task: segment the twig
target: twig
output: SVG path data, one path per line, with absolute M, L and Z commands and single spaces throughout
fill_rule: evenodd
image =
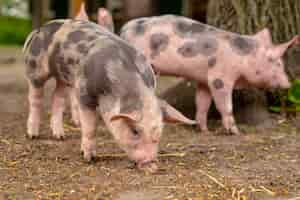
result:
M 223 188 L 226 189 L 225 185 L 223 184 L 214 177 L 208 174 L 202 170 L 199 169 L 198 171 L 204 175 L 205 175 L 218 185 Z
M 263 186 L 260 186 L 260 188 L 272 196 L 275 196 L 276 194 L 276 193 L 270 190 Z
M 1 142 L 6 144 L 9 145 L 10 145 L 10 142 L 9 141 L 5 139 L 1 139 Z
M 80 128 L 77 128 L 69 125 L 65 123 L 64 124 L 64 128 L 67 129 L 71 131 L 75 131 L 76 132 L 80 131 Z
M 175 186 L 152 186 L 153 189 L 176 189 L 179 187 Z
M 185 156 L 185 152 L 181 152 L 183 153 L 172 153 L 158 154 L 158 157 L 183 157 Z M 103 158 L 107 157 L 120 158 L 128 156 L 124 153 L 121 153 L 117 154 L 101 154 L 96 156 Z

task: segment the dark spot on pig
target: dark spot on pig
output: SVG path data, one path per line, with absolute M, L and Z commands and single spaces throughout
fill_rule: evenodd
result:
M 153 71 L 151 65 L 148 64 L 145 56 L 141 54 L 138 54 L 136 58 L 136 63 L 138 70 L 141 75 L 143 80 L 148 88 L 154 88 L 155 84 L 155 76 Z
M 216 52 L 218 48 L 218 43 L 216 39 L 208 37 L 209 38 L 202 38 L 197 41 L 197 45 L 199 49 L 199 53 L 200 53 L 206 56 L 209 56 Z
M 181 35 L 186 33 L 189 29 L 189 24 L 186 22 L 182 20 L 179 20 L 175 25 L 175 29 L 177 34 L 178 33 Z
M 143 79 L 145 83 L 148 88 L 154 88 L 155 84 L 155 77 L 154 73 L 150 67 L 146 67 L 145 71 L 141 74 Z
M 217 61 L 216 57 L 211 57 L 210 59 L 209 57 L 208 63 L 208 67 L 211 68 L 215 66 Z
M 230 44 L 231 48 L 238 54 L 243 56 L 246 55 L 250 54 L 256 48 L 256 44 L 254 40 L 249 38 L 247 38 L 240 36 L 236 36 L 232 38 L 231 37 Z
M 55 43 L 54 47 L 52 51 L 49 56 L 49 65 L 50 73 L 53 75 L 58 75 L 58 69 L 63 63 L 64 65 L 63 61 L 63 57 L 61 55 L 61 47 L 59 43 Z
M 224 88 L 224 82 L 220 79 L 218 78 L 213 81 L 213 85 L 215 89 L 220 89 Z
M 111 93 L 112 82 L 111 81 L 108 76 L 105 66 L 107 62 L 111 59 L 116 59 L 117 57 L 116 53 L 114 48 L 107 47 L 107 48 L 100 49 L 96 52 L 91 55 L 86 64 L 84 68 L 84 76 L 87 77 L 87 85 L 86 83 L 87 90 L 89 95 L 96 97 L 100 95 L 102 95 L 106 93 Z
M 68 40 L 72 42 L 72 43 L 76 43 L 80 41 L 85 38 L 86 34 L 86 33 L 80 30 L 76 30 L 78 31 L 74 31 L 70 33 L 69 32 L 68 39 Z
M 184 57 L 194 57 L 198 55 L 199 51 L 198 52 L 198 47 L 196 42 L 187 42 L 182 45 L 182 46 L 177 49 L 177 53 L 183 56 Z
M 97 39 L 97 37 L 93 35 L 89 36 L 88 35 L 87 41 L 93 41 Z
M 54 34 L 58 31 L 63 24 L 63 22 L 53 21 L 55 22 L 51 22 L 42 27 L 40 30 L 43 31 L 45 35 L 44 36 L 44 49 L 48 49 L 49 45 L 52 43 Z
M 194 22 L 190 22 L 182 20 L 180 20 L 175 23 L 175 32 L 178 36 L 182 37 L 186 37 L 191 35 L 201 33 L 205 31 L 207 26 L 203 24 Z
M 72 42 L 68 40 L 68 41 L 63 42 L 63 48 L 66 49 L 70 48 Z
M 87 54 L 89 49 L 86 44 L 82 43 L 80 43 L 79 45 L 78 43 L 77 50 L 77 51 L 81 53 L 82 54 L 86 55 Z
M 159 55 L 162 51 L 166 50 L 167 47 L 169 42 L 169 38 L 166 34 L 162 33 L 155 33 L 150 36 L 150 48 L 152 52 L 151 54 L 151 58 L 154 58 Z
M 256 73 L 256 75 L 260 75 L 261 72 L 258 70 L 254 73 Z
M 194 57 L 200 54 L 207 56 L 209 56 L 216 52 L 216 51 L 218 48 L 218 43 L 215 39 L 211 38 L 203 38 L 199 40 L 194 42 L 187 42 L 182 45 L 177 51 L 180 54 L 185 57 Z
M 128 92 L 130 93 L 128 93 L 122 97 L 120 103 L 121 101 L 120 113 L 129 114 L 135 111 L 138 111 L 142 109 L 143 107 L 143 103 L 138 93 Z
M 194 34 L 195 34 L 203 32 L 206 30 L 206 25 L 199 23 L 192 23 L 190 28 L 193 35 Z
M 68 58 L 67 62 L 69 65 L 73 65 L 77 62 L 72 58 Z
M 37 66 L 36 61 L 32 59 L 31 61 L 30 59 L 28 63 L 31 69 L 35 69 Z
M 146 30 L 145 24 L 145 20 L 141 19 L 143 20 L 138 20 L 136 23 L 135 29 L 135 33 L 138 35 L 141 35 L 145 33 L 145 28 Z
M 30 49 L 31 54 L 34 56 L 38 56 L 43 49 L 43 40 L 41 39 L 39 35 L 38 35 L 34 37 L 31 44 Z
M 98 105 L 97 96 L 95 96 L 88 94 L 87 90 L 87 88 L 88 90 L 87 85 L 85 80 L 80 80 L 79 85 L 79 100 L 81 104 L 88 107 L 89 108 L 95 109 Z
M 46 80 L 37 78 L 32 78 L 34 79 L 30 79 L 31 82 L 34 87 L 38 88 L 42 88 L 44 85 Z

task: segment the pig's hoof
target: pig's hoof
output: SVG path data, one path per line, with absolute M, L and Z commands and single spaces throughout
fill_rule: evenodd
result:
M 80 127 L 80 120 L 78 119 L 74 119 L 73 117 L 72 122 L 75 127 Z
M 63 130 L 57 130 L 53 129 L 53 135 L 56 140 L 64 140 L 65 138 L 65 134 Z
M 54 138 L 57 140 L 62 140 L 66 139 L 66 136 L 64 135 L 54 135 Z
M 96 151 L 81 151 L 83 155 L 85 161 L 89 163 L 95 161 L 96 159 Z
M 236 135 L 241 135 L 240 131 L 239 130 L 236 126 L 232 127 L 230 130 L 231 134 Z
M 138 169 L 146 173 L 148 173 L 152 174 L 158 171 L 158 168 L 157 163 L 153 162 L 149 162 L 151 163 L 139 164 L 138 165 Z
M 29 125 L 28 126 L 27 135 L 26 136 L 30 139 L 34 139 L 38 137 L 39 135 L 39 131 L 38 127 L 33 126 Z
M 36 139 L 40 136 L 37 134 L 33 135 L 31 134 L 26 134 L 26 137 L 33 140 L 34 139 Z

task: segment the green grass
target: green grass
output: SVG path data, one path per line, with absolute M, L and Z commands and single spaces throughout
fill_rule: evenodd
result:
M 0 16 L 0 44 L 1 46 L 14 45 L 22 45 L 24 42 L 27 36 L 31 31 L 32 30 L 31 25 L 31 21 L 26 19 L 22 19 L 14 17 L 4 16 Z

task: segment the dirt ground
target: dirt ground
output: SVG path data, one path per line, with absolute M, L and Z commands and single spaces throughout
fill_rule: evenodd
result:
M 240 136 L 230 136 L 222 134 L 202 135 L 193 127 L 175 126 L 169 126 L 165 128 L 161 144 L 159 162 L 159 170 L 153 174 L 148 174 L 136 169 L 133 163 L 129 161 L 115 143 L 112 137 L 100 122 L 97 134 L 97 148 L 98 152 L 96 162 L 86 164 L 80 154 L 80 132 L 70 126 L 66 126 L 67 138 L 63 141 L 56 141 L 51 136 L 48 116 L 45 112 L 41 130 L 41 138 L 34 140 L 26 139 L 27 97 L 27 86 L 23 76 L 24 70 L 19 49 L 1 49 L 0 58 L 0 102 L 0 199 L 16 199 L 20 200 L 39 199 L 102 200 L 112 199 L 117 200 L 231 200 L 267 200 L 276 199 L 281 200 L 300 199 L 300 135 L 295 126 L 295 122 L 287 121 L 280 116 L 273 116 L 277 123 L 270 129 L 260 129 L 244 126 L 242 128 L 244 134 Z M 213 127 L 219 127 L 219 123 L 212 123 Z M 70 116 L 66 113 L 66 125 Z M 50 102 L 46 102 L 46 111 Z M 17 59 L 6 59 L 11 56 Z

